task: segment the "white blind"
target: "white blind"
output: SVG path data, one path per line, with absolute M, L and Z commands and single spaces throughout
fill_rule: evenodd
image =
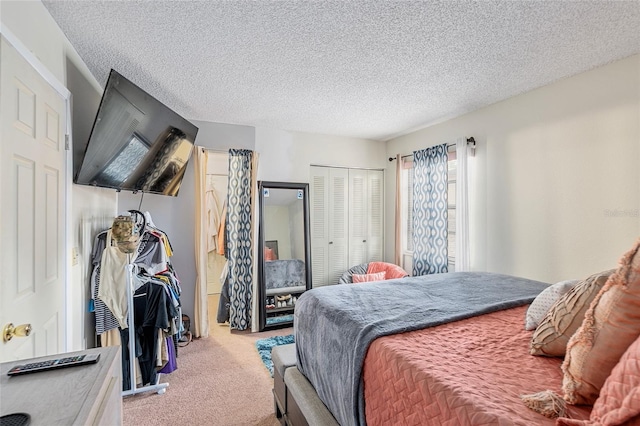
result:
M 324 176 L 313 176 L 312 185 L 313 185 L 312 200 L 313 223 L 312 226 L 312 235 L 316 238 L 326 238 L 325 216 L 326 212 L 325 205 L 325 197 L 326 189 L 325 184 L 326 180 Z

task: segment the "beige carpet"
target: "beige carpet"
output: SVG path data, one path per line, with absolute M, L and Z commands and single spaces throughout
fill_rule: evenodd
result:
M 210 337 L 203 339 L 195 340 L 183 348 L 179 348 L 178 359 L 178 369 L 170 374 L 161 376 L 161 382 L 168 382 L 169 386 L 163 395 L 149 392 L 130 396 L 123 398 L 124 425 L 139 426 L 180 425 L 249 425 L 274 426 L 279 424 L 274 415 L 272 391 L 273 382 L 268 371 L 263 364 L 255 347 L 255 341 L 269 336 L 292 334 L 292 328 L 288 328 L 260 333 L 230 332 L 228 325 L 221 325 L 212 321 L 210 327 Z

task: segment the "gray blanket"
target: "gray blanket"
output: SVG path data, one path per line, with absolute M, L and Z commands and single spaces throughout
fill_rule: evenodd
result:
M 323 287 L 307 291 L 298 300 L 295 311 L 294 325 L 298 367 L 315 388 L 319 396 L 341 425 L 365 425 L 363 392 L 361 373 L 365 356 L 370 343 L 378 337 L 420 329 L 530 303 L 548 284 L 504 275 L 487 273 L 458 272 L 361 284 L 348 284 Z

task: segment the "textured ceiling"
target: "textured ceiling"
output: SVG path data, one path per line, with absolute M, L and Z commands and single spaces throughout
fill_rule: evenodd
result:
M 387 1 L 50 1 L 42 1 L 102 86 L 112 67 L 188 119 L 248 125 L 383 140 L 459 115 L 604 64 L 640 52 L 640 1 L 583 1 L 485 1 L 407 2 Z

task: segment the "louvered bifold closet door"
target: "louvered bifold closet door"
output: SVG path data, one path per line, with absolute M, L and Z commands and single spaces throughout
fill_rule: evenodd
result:
M 383 261 L 384 245 L 384 172 L 380 170 L 369 170 L 367 173 L 367 190 L 368 194 L 367 199 L 367 213 L 366 262 L 379 261 Z
M 328 284 L 328 270 L 329 228 L 328 224 L 329 216 L 329 169 L 324 167 L 311 167 L 310 198 L 311 243 L 312 263 L 312 286 L 315 287 L 323 286 Z
M 349 189 L 350 193 L 349 204 L 349 247 L 348 268 L 367 262 L 368 254 L 367 244 L 368 232 L 368 193 L 367 188 L 368 182 L 367 171 L 353 169 L 349 171 Z
M 332 168 L 329 171 L 330 188 L 329 201 L 329 220 L 328 225 L 329 229 L 328 256 L 328 284 L 336 284 L 341 275 L 348 269 L 347 261 L 348 259 L 348 239 L 349 219 L 348 210 L 349 188 L 348 182 L 349 178 L 349 173 L 348 169 Z

